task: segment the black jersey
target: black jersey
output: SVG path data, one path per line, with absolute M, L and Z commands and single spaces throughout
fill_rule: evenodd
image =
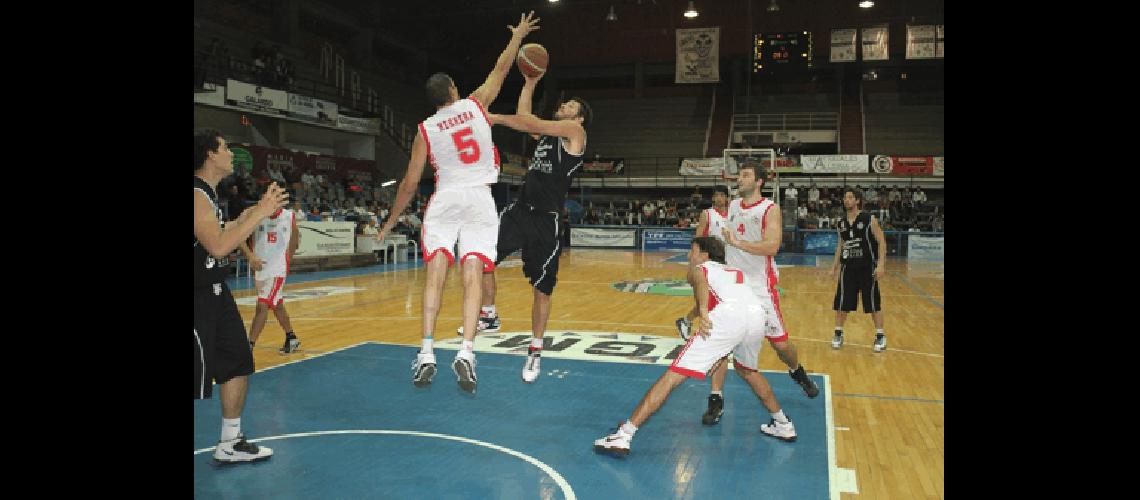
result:
M 529 205 L 539 211 L 561 213 L 567 193 L 572 181 L 572 176 L 583 164 L 583 155 L 571 155 L 563 146 L 564 141 L 558 137 L 545 135 L 540 137 L 527 172 L 519 202 Z
M 841 218 L 838 227 L 842 247 L 841 262 L 845 265 L 853 267 L 869 267 L 876 264 L 878 257 L 878 243 L 871 231 L 871 214 L 862 210 L 855 219 L 854 223 L 849 222 L 846 216 Z
M 210 255 L 196 236 L 194 242 L 194 284 L 195 288 L 213 285 L 219 283 L 223 283 L 228 274 L 228 259 L 224 258 L 219 260 Z M 221 210 L 218 206 L 217 196 L 213 189 L 202 179 L 195 175 L 194 182 L 195 190 L 201 191 L 207 195 L 214 208 L 220 227 L 224 224 L 224 218 Z

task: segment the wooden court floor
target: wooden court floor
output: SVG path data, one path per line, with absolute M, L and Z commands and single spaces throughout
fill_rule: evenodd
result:
M 833 391 L 837 466 L 855 470 L 859 495 L 843 494 L 843 498 L 945 498 L 944 323 L 944 271 L 941 263 L 916 264 L 901 260 L 888 260 L 887 275 L 880 284 L 889 350 L 876 354 L 871 349 L 874 333 L 871 317 L 860 309 L 849 315 L 845 329 L 846 343 L 841 351 L 830 348 L 834 322 L 832 305 L 837 279 L 829 276 L 831 256 L 820 256 L 818 266 L 780 267 L 781 309 L 801 362 L 810 373 L 829 373 Z M 349 293 L 286 303 L 296 332 L 302 341 L 301 352 L 287 356 L 277 354 L 284 334 L 271 314 L 255 350 L 256 366 L 261 369 L 365 341 L 419 345 L 421 333 L 421 302 L 425 272 L 423 268 L 284 285 L 290 291 L 325 285 L 358 289 Z M 677 337 L 673 321 L 691 307 L 692 298 L 622 292 L 611 289 L 612 282 L 648 279 L 683 279 L 684 266 L 664 260 L 675 254 L 628 251 L 573 249 L 562 256 L 548 329 L 608 331 Z M 503 331 L 529 331 L 532 291 L 519 266 L 497 270 L 498 288 L 497 306 Z M 461 280 L 453 268 L 448 278 L 435 334 L 436 341 L 453 338 L 461 320 Z M 786 369 L 768 345 L 762 350 L 761 369 Z M 253 315 L 253 306 L 239 306 L 247 326 Z M 256 294 L 250 290 L 234 293 L 239 298 Z

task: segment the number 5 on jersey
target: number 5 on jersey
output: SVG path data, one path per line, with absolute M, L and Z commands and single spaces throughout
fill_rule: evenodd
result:
M 459 159 L 466 164 L 471 164 L 477 162 L 480 157 L 480 150 L 476 141 L 471 138 L 473 131 L 470 126 L 454 132 L 451 136 L 459 153 Z

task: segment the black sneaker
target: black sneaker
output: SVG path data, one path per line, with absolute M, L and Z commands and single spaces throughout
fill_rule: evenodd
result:
M 299 339 L 295 337 L 287 337 L 284 342 L 283 347 L 279 349 L 279 353 L 284 354 L 288 354 L 293 352 L 299 347 L 300 343 Z
M 721 395 L 711 394 L 708 397 L 708 407 L 702 418 L 702 423 L 705 425 L 714 425 L 719 422 L 723 414 L 724 400 Z
M 819 392 L 819 388 L 807 375 L 802 365 L 795 371 L 789 371 L 789 376 L 801 386 L 806 395 L 810 398 L 814 398 L 818 396 Z
M 481 315 L 478 319 L 476 332 L 477 334 L 486 333 L 496 333 L 500 331 L 501 327 L 501 322 L 498 316 L 486 317 Z M 457 334 L 462 337 L 463 334 L 463 325 L 457 328 Z
M 687 341 L 691 333 L 691 323 L 684 317 L 676 319 L 675 324 L 680 336 L 683 340 Z

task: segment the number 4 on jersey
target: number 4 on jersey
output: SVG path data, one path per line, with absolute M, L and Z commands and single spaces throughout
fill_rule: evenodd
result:
M 742 223 L 738 225 L 737 233 L 738 232 L 742 237 L 745 233 L 745 227 L 743 223 Z

